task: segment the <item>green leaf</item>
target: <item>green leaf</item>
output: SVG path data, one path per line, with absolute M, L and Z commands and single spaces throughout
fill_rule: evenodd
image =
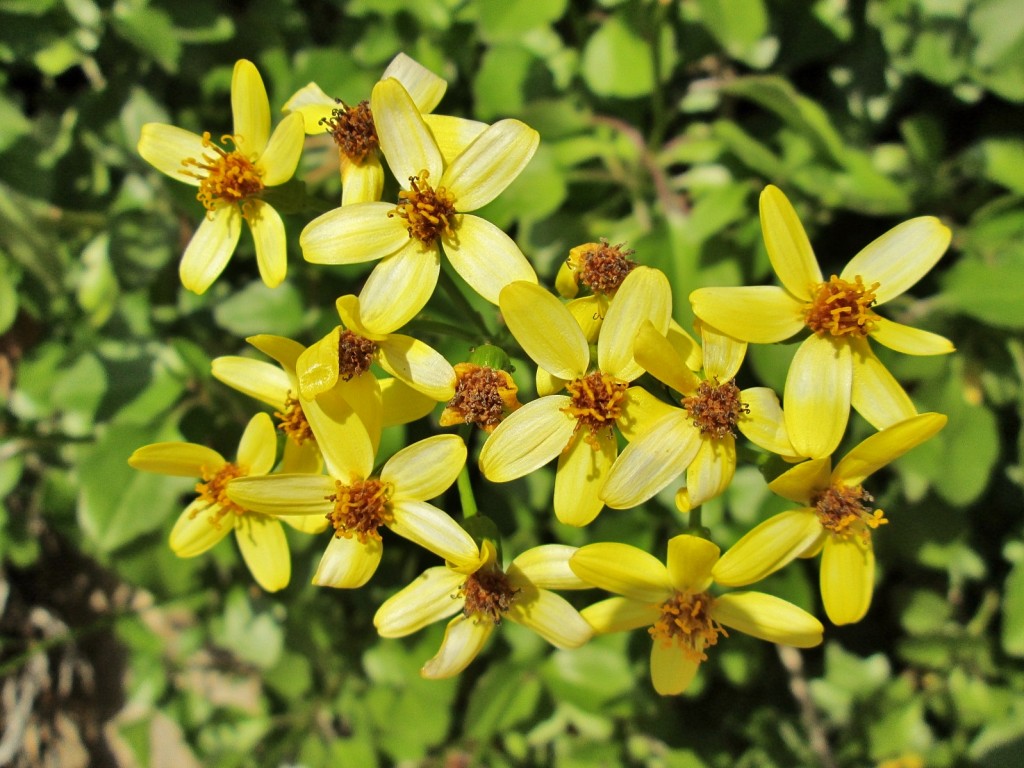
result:
M 986 178 L 1018 194 L 1024 194 L 1024 141 L 1014 138 L 990 138 L 980 142 L 979 147 L 983 160 L 983 172 Z
M 213 314 L 218 326 L 240 337 L 263 333 L 272 333 L 285 336 L 297 335 L 305 326 L 304 302 L 298 290 L 293 284 L 286 282 L 275 288 L 269 288 L 259 280 L 251 282 L 238 292 L 216 305 Z
M 535 58 L 531 52 L 516 43 L 498 44 L 485 52 L 479 68 L 473 80 L 473 90 L 475 98 L 475 112 L 477 117 L 488 120 L 521 113 L 525 102 L 526 82 Z
M 223 616 L 214 619 L 211 626 L 214 641 L 223 648 L 231 651 L 234 655 L 263 669 L 269 669 L 279 661 L 283 647 L 283 629 L 270 612 L 256 612 L 243 587 L 233 587 L 226 598 Z
M 565 12 L 568 0 L 549 0 L 539 3 L 534 0 L 504 0 L 500 2 L 484 2 L 477 5 L 479 13 L 479 28 L 482 37 L 490 43 L 511 42 L 517 41 L 524 33 L 539 26 L 548 25 L 558 20 Z
M 651 45 L 629 23 L 621 11 L 606 20 L 588 40 L 583 52 L 581 64 L 581 73 L 589 89 L 598 96 L 620 98 L 639 98 L 650 94 L 656 86 Z M 674 51 L 671 28 L 666 24 L 661 30 L 663 50 Z
M 559 701 L 572 703 L 589 712 L 600 712 L 602 703 L 626 694 L 640 683 L 635 678 L 625 653 L 626 634 L 598 637 L 581 648 L 571 651 L 558 651 L 550 656 L 541 669 L 541 674 L 547 686 Z
M 703 25 L 732 57 L 758 68 L 764 68 L 771 63 L 778 51 L 778 39 L 765 37 L 769 30 L 768 14 L 763 0 L 699 0 L 700 17 Z
M 177 72 L 182 46 L 170 15 L 161 8 L 153 8 L 137 3 L 120 3 L 115 5 L 112 18 L 114 26 L 119 35 L 136 47 L 140 52 L 156 61 L 166 71 L 172 73 Z
M 0 334 L 6 332 L 12 325 L 17 315 L 19 304 L 17 289 L 19 275 L 13 268 L 5 253 L 0 250 Z
M 14 145 L 17 140 L 31 132 L 31 122 L 23 115 L 21 110 L 5 96 L 0 96 L 0 154 Z
M 1003 617 L 1001 639 L 1003 650 L 1009 655 L 1019 658 L 1024 657 L 1024 547 L 1018 542 L 1013 542 L 1016 553 L 1014 564 L 1005 581 L 1001 600 Z M 1011 547 L 1007 544 L 1007 552 L 1011 551 Z
M 77 281 L 76 296 L 79 304 L 89 317 L 89 323 L 95 327 L 101 327 L 110 317 L 116 307 L 119 294 L 119 286 L 109 256 L 109 234 L 103 233 L 92 240 L 82 252 L 81 261 L 82 268 Z
M 533 714 L 541 693 L 541 683 L 535 672 L 525 666 L 510 664 L 495 664 L 485 672 L 474 687 L 467 706 L 465 735 L 480 742 L 487 742 L 496 734 L 509 730 Z

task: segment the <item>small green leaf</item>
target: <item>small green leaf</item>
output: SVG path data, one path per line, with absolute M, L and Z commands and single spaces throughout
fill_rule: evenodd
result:
M 304 302 L 297 288 L 292 284 L 287 282 L 274 288 L 269 288 L 260 281 L 252 281 L 241 290 L 215 306 L 213 314 L 218 326 L 240 337 L 263 333 L 272 333 L 285 336 L 295 335 L 305 327 Z

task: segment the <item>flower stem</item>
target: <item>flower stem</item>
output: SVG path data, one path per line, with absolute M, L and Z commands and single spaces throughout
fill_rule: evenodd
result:
M 464 519 L 469 519 L 478 515 L 478 509 L 472 487 L 468 465 L 463 465 L 457 479 L 457 486 Z M 473 424 L 466 424 L 460 430 L 460 434 L 468 448 L 472 448 L 472 440 L 474 428 Z
M 442 262 L 442 266 L 439 277 L 439 283 L 449 299 L 454 310 L 468 322 L 477 327 L 486 339 L 490 339 L 491 333 L 480 313 L 476 310 L 461 291 L 450 273 L 451 268 L 446 262 Z

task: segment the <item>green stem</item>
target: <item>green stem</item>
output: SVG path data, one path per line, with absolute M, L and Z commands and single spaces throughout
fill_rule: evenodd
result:
M 479 334 L 472 330 L 446 322 L 431 320 L 421 320 L 417 319 L 410 322 L 407 327 L 409 332 L 418 339 L 421 334 L 431 334 L 441 337 L 453 337 L 460 338 L 473 344 L 479 344 Z
M 653 28 L 651 36 L 652 65 L 654 76 L 654 86 L 651 97 L 652 123 L 649 145 L 652 151 L 656 151 L 662 143 L 667 125 L 665 103 L 663 91 L 662 52 L 662 39 L 661 28 L 665 22 L 668 3 L 658 3 L 653 18 Z
M 459 288 L 450 273 L 451 268 L 447 262 L 443 262 L 439 277 L 439 284 L 447 295 L 455 311 L 479 329 L 485 340 L 490 338 L 491 334 L 483 318 L 471 304 Z
M 457 486 L 464 519 L 469 519 L 478 515 L 478 509 L 472 487 L 468 465 L 463 465 L 457 479 Z M 459 433 L 468 449 L 472 447 L 472 439 L 475 428 L 473 424 L 465 424 L 460 428 Z
M 690 510 L 689 514 L 687 530 L 688 532 L 698 536 L 705 536 L 705 532 L 702 523 L 702 507 L 700 506 Z

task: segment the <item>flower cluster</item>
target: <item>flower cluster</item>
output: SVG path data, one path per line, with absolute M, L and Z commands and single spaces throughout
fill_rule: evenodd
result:
M 339 324 L 309 345 L 271 334 L 247 339 L 273 363 L 239 355 L 214 359 L 213 377 L 270 407 L 250 419 L 233 462 L 201 444 L 170 442 L 140 447 L 128 461 L 139 470 L 197 477 L 196 494 L 170 533 L 170 546 L 181 557 L 199 556 L 233 529 L 244 560 L 263 590 L 281 590 L 290 580 L 290 558 L 281 521 L 325 541 L 313 584 L 344 589 L 360 588 L 375 575 L 387 538 L 397 533 L 441 560 L 380 606 L 373 621 L 382 637 L 402 637 L 440 619 L 450 619 L 440 650 L 422 667 L 425 678 L 447 678 L 466 669 L 504 619 L 526 626 L 558 648 L 577 648 L 596 634 L 647 627 L 652 639 L 650 670 L 654 688 L 664 696 L 684 692 L 711 648 L 731 630 L 802 648 L 821 643 L 824 625 L 807 610 L 760 591 L 720 591 L 755 583 L 799 558 L 820 557 L 823 611 L 834 625 L 858 622 L 869 610 L 874 583 L 873 536 L 888 519 L 863 484 L 873 473 L 943 429 L 945 415 L 918 412 L 908 394 L 872 351 L 870 339 L 902 353 L 933 356 L 954 350 L 945 338 L 888 320 L 875 311 L 913 285 L 936 263 L 950 242 L 950 231 L 933 217 L 912 218 L 867 245 L 839 274 L 824 278 L 791 202 L 773 185 L 761 193 L 760 213 L 765 245 L 781 286 L 704 287 L 689 295 L 697 320 L 693 336 L 676 322 L 669 279 L 621 244 L 602 240 L 573 247 L 549 291 L 512 237 L 475 212 L 499 196 L 528 165 L 539 143 L 539 133 L 516 119 L 487 124 L 435 113 L 447 83 L 403 54 L 396 57 L 362 103 L 336 102 L 312 82 L 285 103 L 285 117 L 271 134 L 268 96 L 254 64 L 238 61 L 232 82 L 233 130 L 217 139 L 165 125 L 144 125 L 138 152 L 161 172 L 197 187 L 205 215 L 180 261 L 182 284 L 200 294 L 226 267 L 245 220 L 252 232 L 260 276 L 271 288 L 286 279 L 286 232 L 266 192 L 292 178 L 306 134 L 328 134 L 339 148 L 342 204 L 308 223 L 298 238 L 305 261 L 326 266 L 377 261 L 358 293 L 336 299 Z M 501 531 L 475 508 L 470 455 L 487 481 L 504 484 L 556 461 L 552 512 L 561 525 L 587 527 L 603 509 L 635 508 L 675 483 L 675 505 L 690 525 L 668 540 L 666 561 L 625 543 L 541 544 L 504 561 Z M 796 507 L 763 521 L 723 552 L 700 522 L 700 506 L 726 491 L 736 471 L 739 440 L 791 464 L 767 486 Z M 433 298 L 442 270 L 442 256 L 465 285 L 499 312 L 505 328 L 493 338 L 483 331 L 470 355 L 454 363 L 405 328 Z M 800 334 L 782 393 L 737 384 L 749 344 L 779 343 Z M 442 405 L 435 435 L 403 447 L 377 467 L 383 427 L 430 418 Z M 876 430 L 833 465 L 832 456 L 845 434 L 852 408 Z M 510 355 L 534 367 L 537 398 L 522 397 L 511 373 Z M 596 589 L 615 594 L 579 610 L 558 591 Z M 433 503 L 459 480 L 462 521 Z M 382 202 L 387 167 L 398 186 L 397 198 Z

